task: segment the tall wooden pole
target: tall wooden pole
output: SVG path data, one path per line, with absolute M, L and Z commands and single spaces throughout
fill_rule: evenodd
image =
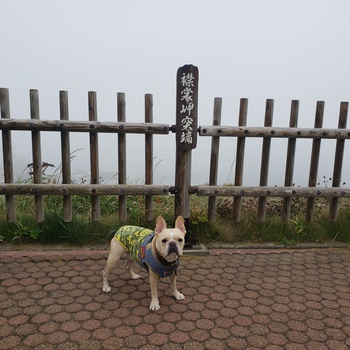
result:
M 191 185 L 191 169 L 192 149 L 196 148 L 197 140 L 197 130 L 198 124 L 197 120 L 198 100 L 198 68 L 192 65 L 186 65 L 179 68 L 177 72 L 176 121 L 176 162 L 175 185 L 176 189 L 175 200 L 175 217 L 182 214 L 187 224 L 190 217 L 190 196 L 188 191 Z

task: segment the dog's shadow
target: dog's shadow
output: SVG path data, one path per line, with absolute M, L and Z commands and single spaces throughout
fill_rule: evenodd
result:
M 131 279 L 129 273 L 125 271 L 123 260 L 110 274 L 109 282 L 112 289 L 108 295 L 110 296 L 112 300 L 119 302 L 121 308 L 133 308 L 138 306 L 142 306 L 148 309 L 149 305 L 149 300 L 151 292 L 148 273 L 136 264 L 133 265 L 134 271 L 142 277 L 139 279 Z M 169 288 L 170 279 L 167 277 L 159 280 L 158 285 L 158 289 L 159 297 L 162 301 L 163 311 L 168 308 L 172 305 L 178 303 L 174 298 Z M 185 301 L 181 301 L 183 304 Z

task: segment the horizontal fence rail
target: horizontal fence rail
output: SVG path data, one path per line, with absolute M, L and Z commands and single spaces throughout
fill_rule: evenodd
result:
M 199 130 L 199 136 L 240 137 L 249 137 L 288 138 L 300 138 L 323 139 L 350 139 L 350 129 L 332 129 L 302 128 L 264 127 L 232 127 L 224 126 L 226 127 L 210 126 L 201 126 Z
M 346 197 L 350 198 L 350 188 L 334 188 L 330 187 L 324 188 L 298 187 L 279 187 L 259 186 L 255 187 L 249 186 L 192 186 L 189 190 L 191 194 L 196 194 L 199 196 L 205 196 L 209 197 L 214 196 L 249 197 L 329 197 Z
M 169 134 L 169 125 L 165 124 L 147 123 L 137 123 L 109 122 L 87 121 L 64 121 L 64 122 L 57 120 L 49 121 L 51 120 L 36 120 L 14 119 L 7 119 L 9 120 L 2 119 L 0 122 L 0 130 L 44 131 L 68 132 L 109 133 L 121 133 L 125 134 L 129 133 L 138 134 Z
M 62 195 L 66 196 L 73 195 L 87 195 L 91 196 L 104 195 L 144 195 L 142 196 L 151 195 L 168 195 L 170 191 L 168 186 L 154 185 L 116 185 L 94 184 L 95 185 L 87 184 L 86 185 L 70 184 L 0 184 L 0 193 L 3 195 Z

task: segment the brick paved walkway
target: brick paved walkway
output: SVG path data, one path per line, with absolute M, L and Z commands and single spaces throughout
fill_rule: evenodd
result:
M 23 252 L 0 252 L 0 349 L 168 349 L 267 349 L 312 349 L 317 350 L 328 349 L 341 350 L 350 348 L 350 249 L 321 249 L 304 251 L 253 250 L 225 251 L 211 250 L 209 256 L 183 256 L 178 281 L 179 290 L 186 295 L 185 301 L 177 302 L 171 297 L 167 279 L 159 283 L 161 309 L 157 312 L 149 311 L 149 286 L 145 273 L 141 269 L 142 280 L 130 280 L 122 268 L 117 268 L 111 278 L 112 293 L 108 294 L 102 292 L 101 274 L 108 251 L 34 252 L 27 254 Z

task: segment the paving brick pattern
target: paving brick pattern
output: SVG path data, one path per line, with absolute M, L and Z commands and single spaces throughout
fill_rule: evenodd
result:
M 101 274 L 108 252 L 103 251 L 55 252 L 28 253 L 20 252 L 0 252 L 0 349 L 149 349 L 192 349 L 264 349 L 268 350 L 285 349 L 321 350 L 326 349 L 343 350 L 350 348 L 350 249 L 321 249 L 302 251 L 238 251 L 211 251 L 209 256 L 183 256 L 178 281 L 179 290 L 187 296 L 184 301 L 176 302 L 168 290 L 168 279 L 163 279 L 159 284 L 161 310 L 157 312 L 149 312 L 150 294 L 146 273 L 139 269 L 143 279 L 131 281 L 122 267 L 116 269 L 110 278 L 112 293 L 102 293 Z

